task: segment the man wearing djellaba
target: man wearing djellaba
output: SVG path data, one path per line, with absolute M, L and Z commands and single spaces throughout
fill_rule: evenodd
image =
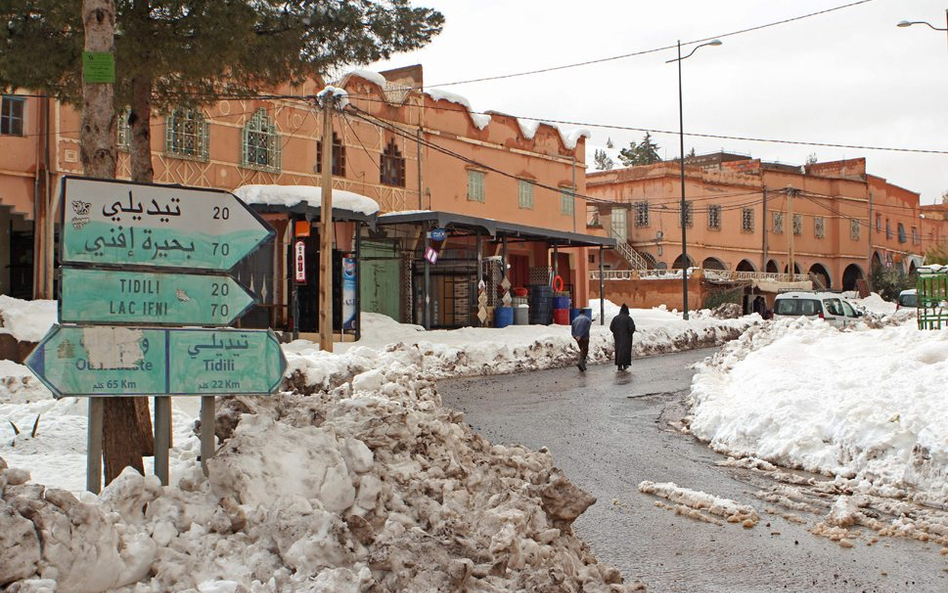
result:
M 615 362 L 618 371 L 623 371 L 629 368 L 631 364 L 633 335 L 636 330 L 635 324 L 630 315 L 629 310 L 626 304 L 622 304 L 619 314 L 614 317 L 610 325 L 610 329 L 614 337 L 615 351 Z

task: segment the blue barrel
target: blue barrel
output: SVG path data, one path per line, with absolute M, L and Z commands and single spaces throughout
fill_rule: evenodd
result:
M 591 319 L 593 318 L 592 308 L 584 308 L 582 309 L 585 315 Z
M 553 296 L 553 309 L 570 309 L 570 297 L 566 296 Z
M 497 307 L 495 310 L 495 328 L 502 328 L 513 324 L 514 315 L 512 307 Z
M 570 309 L 569 320 L 571 324 L 574 321 L 576 317 L 578 317 L 583 310 L 581 309 L 576 308 L 572 308 Z

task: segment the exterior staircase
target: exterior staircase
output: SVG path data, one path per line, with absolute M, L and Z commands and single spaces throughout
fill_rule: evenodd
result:
M 628 242 L 625 231 L 614 224 L 610 226 L 610 237 L 617 240 L 616 250 L 620 255 L 629 265 L 631 269 L 638 270 L 646 270 L 648 267 L 646 260 L 640 256 Z

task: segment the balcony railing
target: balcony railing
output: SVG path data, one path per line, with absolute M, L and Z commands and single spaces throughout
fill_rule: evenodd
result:
M 734 281 L 763 280 L 777 282 L 790 282 L 789 274 L 783 273 L 773 273 L 703 269 L 691 268 L 689 274 L 693 275 L 698 271 L 707 278 L 718 281 Z M 634 279 L 649 280 L 681 278 L 681 269 L 665 270 L 648 269 L 650 270 L 603 270 L 603 281 L 626 281 Z M 590 270 L 589 275 L 590 280 L 599 280 L 599 270 Z M 805 280 L 806 278 L 800 274 L 795 274 L 795 279 Z

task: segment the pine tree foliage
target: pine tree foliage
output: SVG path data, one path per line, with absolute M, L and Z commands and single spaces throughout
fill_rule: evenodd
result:
M 336 67 L 369 63 L 424 46 L 442 30 L 443 16 L 433 9 L 413 7 L 405 0 L 116 0 L 116 107 L 132 104 L 132 80 L 144 78 L 152 81 L 152 106 L 161 111 L 184 103 L 197 104 L 214 103 L 218 94 L 258 91 L 285 82 L 298 83 L 311 76 L 322 76 Z M 79 104 L 83 34 L 80 0 L 5 0 L 0 3 L 0 88 L 18 88 L 42 91 L 71 104 Z
M 628 147 L 620 150 L 619 158 L 623 165 L 627 167 L 629 166 L 646 165 L 656 163 L 662 160 L 658 153 L 659 147 L 651 138 L 650 134 L 647 131 L 642 141 L 637 144 L 632 141 Z
M 608 155 L 605 151 L 606 150 L 598 149 L 594 153 L 595 170 L 605 171 L 612 170 L 616 164 Z

